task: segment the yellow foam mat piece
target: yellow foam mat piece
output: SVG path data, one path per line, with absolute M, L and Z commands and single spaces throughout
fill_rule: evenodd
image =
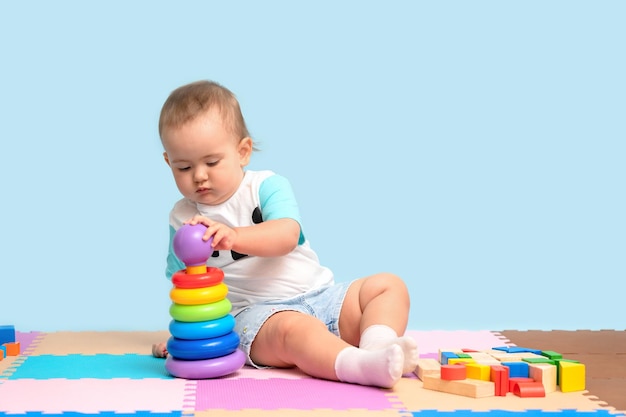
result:
M 46 333 L 32 351 L 32 355 L 58 355 L 81 354 L 85 355 L 106 354 L 116 355 L 131 354 L 151 354 L 152 344 L 166 341 L 171 335 L 166 331 L 126 331 L 94 332 L 85 331 L 81 332 L 56 332 Z
M 441 411 L 471 410 L 476 411 L 504 410 L 509 411 L 525 411 L 531 409 L 539 409 L 543 411 L 560 411 L 564 409 L 575 409 L 579 411 L 592 411 L 600 409 L 612 410 L 612 408 L 607 408 L 593 397 L 586 395 L 587 391 L 565 393 L 559 392 L 550 393 L 546 397 L 534 398 L 521 398 L 510 393 L 505 397 L 496 397 L 472 398 L 425 389 L 422 382 L 417 379 L 409 379 L 403 378 L 393 389 L 393 394 L 403 405 L 407 410 L 414 411 L 435 409 Z

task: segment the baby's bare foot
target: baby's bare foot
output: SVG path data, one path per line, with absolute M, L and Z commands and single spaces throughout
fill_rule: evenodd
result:
M 152 352 L 153 356 L 159 358 L 166 358 L 168 353 L 167 350 L 165 341 L 157 344 L 153 344 L 152 348 Z

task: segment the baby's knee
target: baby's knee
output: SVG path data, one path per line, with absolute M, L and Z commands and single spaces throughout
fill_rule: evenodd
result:
M 368 285 L 376 288 L 380 291 L 392 290 L 393 291 L 408 294 L 408 289 L 403 279 L 397 275 L 390 273 L 385 272 L 374 275 L 368 278 Z

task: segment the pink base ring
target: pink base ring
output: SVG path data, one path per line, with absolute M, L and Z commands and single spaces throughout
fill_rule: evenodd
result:
M 220 377 L 228 375 L 240 369 L 245 364 L 246 358 L 244 353 L 239 348 L 232 353 L 221 357 L 203 360 L 185 360 L 177 359 L 168 354 L 165 364 L 166 369 L 172 376 L 187 379 L 206 379 Z

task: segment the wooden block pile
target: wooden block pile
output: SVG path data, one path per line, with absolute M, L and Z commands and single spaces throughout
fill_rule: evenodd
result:
M 20 342 L 16 341 L 15 330 L 14 326 L 10 325 L 0 325 L 0 360 L 2 360 L 8 356 L 18 356 L 20 352 Z
M 585 390 L 585 365 L 573 360 L 564 359 L 561 354 L 553 351 L 543 351 L 519 347 L 506 347 L 496 347 L 487 351 L 477 351 L 469 349 L 439 349 L 439 359 L 420 359 L 415 372 L 422 382 L 424 388 L 458 395 L 476 398 L 494 396 L 505 396 L 511 393 L 519 397 L 543 397 L 555 391 L 570 392 Z

